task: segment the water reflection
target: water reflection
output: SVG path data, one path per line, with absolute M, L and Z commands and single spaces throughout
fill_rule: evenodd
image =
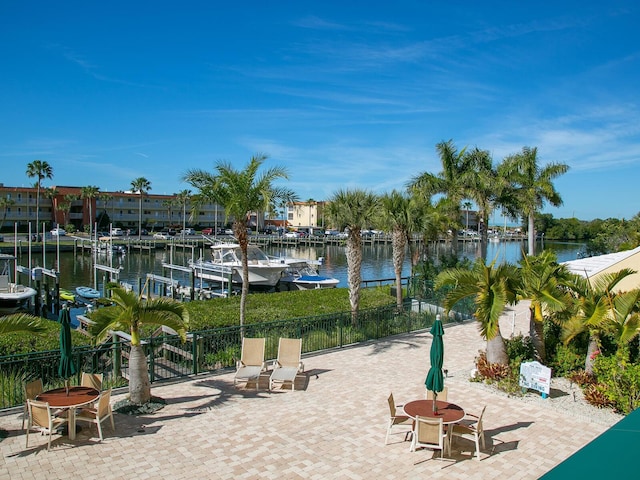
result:
M 119 280 L 129 283 L 137 288 L 140 281 L 144 282 L 148 273 L 170 277 L 188 284 L 187 275 L 181 272 L 167 270 L 162 268 L 163 263 L 185 265 L 199 257 L 210 258 L 208 249 L 188 249 L 160 250 L 142 253 L 133 252 L 123 255 L 102 254 L 95 257 L 88 253 L 63 252 L 59 254 L 60 286 L 70 290 L 82 285 L 91 286 L 101 290 L 106 278 L 104 272 L 94 269 L 94 262 L 119 269 Z M 314 247 L 300 246 L 295 248 L 275 247 L 267 247 L 263 249 L 269 256 L 307 258 L 316 260 L 323 256 L 325 262 L 321 268 L 322 273 L 340 280 L 338 287 L 347 287 L 347 264 L 344 246 L 327 245 L 322 247 Z M 363 250 L 362 280 L 371 280 L 394 277 L 391 245 L 366 245 Z M 489 242 L 487 258 L 499 262 L 517 263 L 526 247 L 526 242 L 510 241 L 508 242 Z M 574 243 L 545 242 L 544 248 L 554 250 L 560 262 L 575 259 L 584 244 Z M 31 262 L 33 266 L 43 266 L 57 269 L 58 255 L 49 252 L 44 259 L 44 265 L 42 255 L 31 254 Z M 464 242 L 461 248 L 461 256 L 474 260 L 479 254 L 479 242 Z M 22 254 L 19 258 L 19 265 L 29 266 L 29 255 Z M 410 260 L 406 257 L 403 269 L 403 275 L 408 275 L 410 270 Z M 435 250 L 430 250 L 431 254 L 437 255 L 443 253 L 446 248 L 443 244 Z M 541 251 L 543 246 L 538 244 L 537 251 Z

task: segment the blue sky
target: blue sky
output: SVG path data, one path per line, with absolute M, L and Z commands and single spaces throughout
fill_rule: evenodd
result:
M 565 205 L 544 210 L 558 218 L 630 218 L 640 211 L 637 189 L 640 178 L 640 66 L 639 5 L 636 1 L 432 2 L 423 1 L 223 2 L 186 0 L 181 2 L 147 1 L 120 2 L 3 2 L 0 8 L 0 163 L 0 182 L 14 187 L 34 183 L 25 174 L 27 164 L 37 158 L 52 165 L 55 177 L 44 185 L 97 185 L 103 190 L 128 190 L 133 179 L 142 175 L 151 181 L 152 193 L 172 193 L 190 187 L 179 180 L 188 168 L 210 169 L 222 159 L 242 168 L 255 152 L 270 155 L 266 165 L 287 167 L 292 188 L 301 199 L 325 200 L 340 188 L 367 188 L 379 194 L 402 187 L 417 173 L 441 171 L 434 145 L 452 138 L 458 147 L 477 147 L 491 151 L 495 162 L 525 146 L 537 146 L 541 165 L 554 161 L 570 164 L 570 171 L 555 182 Z

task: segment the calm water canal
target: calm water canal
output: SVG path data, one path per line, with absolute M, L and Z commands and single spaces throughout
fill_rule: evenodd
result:
M 207 260 L 211 257 L 208 249 L 194 252 L 177 249 L 173 251 L 159 250 L 152 253 L 129 253 L 125 255 L 98 255 L 98 264 L 121 268 L 119 279 L 137 287 L 139 278 L 145 279 L 148 272 L 162 275 L 162 263 L 170 263 L 178 265 L 187 265 L 190 259 L 196 259 L 202 254 Z M 337 246 L 287 248 L 269 247 L 262 249 L 270 256 L 317 259 L 323 256 L 324 264 L 320 269 L 321 274 L 334 277 L 340 280 L 338 287 L 347 288 L 347 265 L 344 247 Z M 93 269 L 94 261 L 91 254 L 65 252 L 60 254 L 60 284 L 62 288 L 71 290 L 81 285 L 102 287 L 104 273 Z M 363 280 L 372 280 L 393 278 L 392 249 L 390 245 L 364 246 L 363 256 L 362 275 Z M 489 243 L 487 259 L 502 262 L 516 263 L 520 260 L 522 250 L 526 248 L 526 242 L 509 241 L 506 242 Z M 536 248 L 538 252 L 545 248 L 555 251 L 560 261 L 575 260 L 583 245 L 578 243 L 561 243 L 545 242 L 544 245 L 538 244 Z M 56 268 L 58 259 L 56 254 L 48 252 L 45 257 L 35 254 L 31 255 L 31 264 L 51 268 Z M 479 242 L 465 242 L 461 249 L 461 256 L 473 259 L 479 254 Z M 29 266 L 29 256 L 23 253 L 18 260 L 19 265 Z M 185 276 L 179 272 L 174 272 L 172 278 L 187 282 Z M 410 265 L 406 259 L 403 276 L 409 275 Z M 172 276 L 166 270 L 164 276 Z

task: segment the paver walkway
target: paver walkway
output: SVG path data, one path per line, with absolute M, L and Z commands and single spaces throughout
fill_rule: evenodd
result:
M 552 399 L 529 402 L 493 393 L 467 380 L 476 354 L 483 346 L 474 322 L 445 329 L 445 366 L 448 370 L 449 400 L 477 413 L 486 403 L 485 426 L 487 445 L 480 462 L 471 458 L 471 444 L 457 443 L 451 459 L 432 459 L 432 451 L 422 450 L 411 454 L 403 433 L 393 434 L 390 445 L 384 445 L 388 416 L 387 397 L 392 390 L 398 403 L 423 398 L 431 338 L 428 332 L 404 335 L 303 358 L 308 375 L 299 377 L 300 391 L 291 392 L 233 388 L 233 373 L 202 377 L 177 383 L 152 386 L 153 394 L 165 398 L 169 405 L 153 415 L 134 417 L 116 414 L 116 433 L 105 425 L 105 440 L 101 443 L 84 428 L 72 443 L 66 437 L 54 436 L 51 452 L 46 452 L 46 437 L 30 436 L 31 447 L 25 449 L 25 435 L 20 429 L 22 411 L 0 416 L 0 427 L 9 431 L 9 437 L 0 440 L 0 479 L 43 479 L 170 478 L 174 480 L 201 478 L 256 479 L 260 478 L 357 479 L 436 478 L 461 479 L 507 478 L 523 479 L 538 478 L 609 427 L 550 407 Z M 512 332 L 512 314 L 508 314 L 502 326 L 505 337 Z M 526 325 L 526 315 L 518 315 L 513 327 L 518 330 Z

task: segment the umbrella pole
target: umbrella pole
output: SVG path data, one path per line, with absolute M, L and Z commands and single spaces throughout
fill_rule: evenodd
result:
M 433 413 L 437 413 L 438 409 L 437 408 L 437 392 L 434 391 L 433 398 Z
M 70 384 L 69 379 L 65 379 L 66 396 L 69 396 L 69 387 L 70 389 L 69 384 Z

